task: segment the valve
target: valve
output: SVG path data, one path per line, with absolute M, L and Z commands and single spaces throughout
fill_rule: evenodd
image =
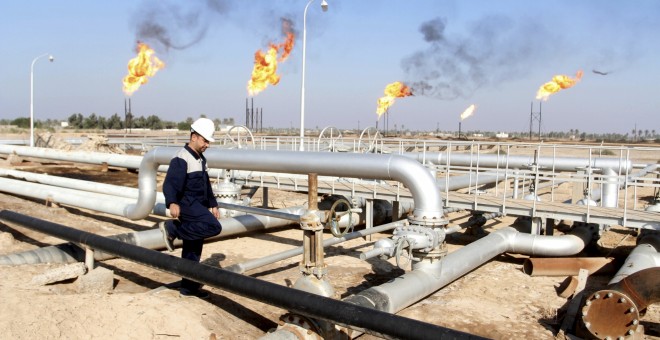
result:
M 334 202 L 331 207 L 327 214 L 327 221 L 325 225 L 326 228 L 329 228 L 333 236 L 338 238 L 344 236 L 349 230 L 353 231 L 353 210 L 349 201 L 342 198 Z M 343 229 L 338 225 L 344 215 L 348 214 L 348 222 L 347 226 Z M 337 211 L 339 208 L 342 208 L 346 210 Z
M 397 266 L 402 269 L 407 269 L 413 259 L 414 260 L 418 261 L 419 259 L 413 257 L 412 253 L 414 244 L 414 240 L 410 240 L 406 237 L 402 237 L 397 239 L 395 247 L 395 258 Z

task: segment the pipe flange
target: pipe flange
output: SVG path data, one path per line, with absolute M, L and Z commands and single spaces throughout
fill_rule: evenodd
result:
M 315 322 L 308 318 L 295 314 L 287 314 L 280 317 L 281 323 L 277 329 L 287 331 L 295 335 L 298 339 L 303 340 L 322 340 L 323 338 L 320 334 L 320 327 Z
M 317 210 L 307 210 L 300 218 L 300 222 L 301 229 L 305 230 L 316 231 L 323 230 L 323 226 L 320 221 L 320 218 L 317 213 Z
M 448 224 L 448 222 L 443 216 L 442 212 L 437 213 L 429 213 L 422 212 L 415 210 L 408 218 L 409 224 L 424 226 L 428 227 L 443 226 Z
M 582 309 L 582 320 L 585 330 L 592 336 L 601 339 L 608 338 L 613 339 L 633 335 L 638 326 L 640 317 L 638 309 L 630 298 L 621 292 L 614 290 L 601 290 L 592 294 L 586 299 Z

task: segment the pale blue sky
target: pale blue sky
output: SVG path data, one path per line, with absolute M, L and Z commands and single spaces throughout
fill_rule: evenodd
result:
M 449 1 L 329 0 L 329 10 L 322 13 L 319 0 L 311 4 L 307 17 L 306 127 L 362 128 L 376 125 L 376 102 L 387 84 L 399 80 L 413 86 L 416 96 L 398 99 L 390 110 L 390 125 L 422 130 L 457 130 L 460 113 L 471 104 L 478 105 L 474 115 L 463 122 L 463 130 L 526 131 L 529 127 L 529 111 L 538 88 L 557 74 L 573 75 L 581 68 L 585 75 L 576 86 L 553 95 L 543 105 L 543 131 L 630 132 L 636 123 L 638 128 L 660 130 L 660 1 L 548 1 L 544 3 L 520 0 L 486 1 Z M 128 60 L 135 56 L 135 44 L 138 37 L 153 45 L 167 66 L 131 97 L 135 116 L 156 114 L 165 120 L 179 121 L 204 114 L 211 118 L 234 118 L 244 124 L 246 85 L 252 71 L 254 51 L 264 48 L 269 41 L 281 42 L 280 17 L 292 19 L 298 38 L 290 59 L 279 65 L 280 83 L 255 96 L 255 106 L 263 107 L 265 126 L 299 128 L 302 57 L 302 14 L 307 1 L 198 1 L 81 1 L 6 1 L 0 3 L 0 36 L 3 40 L 0 55 L 0 118 L 29 117 L 30 64 L 35 57 L 47 52 L 55 56 L 54 64 L 42 58 L 35 65 L 35 118 L 65 119 L 73 113 L 95 114 L 108 117 L 114 113 L 123 114 L 124 97 L 121 84 Z M 154 22 L 168 29 L 173 44 L 184 45 L 198 41 L 185 49 L 169 48 L 137 33 L 140 23 Z M 189 27 L 175 26 L 174 15 L 189 19 Z M 419 91 L 420 80 L 441 91 Z M 606 75 L 593 74 L 592 69 L 610 73 Z

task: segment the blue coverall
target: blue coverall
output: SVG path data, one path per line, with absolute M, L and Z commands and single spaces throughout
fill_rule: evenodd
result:
M 187 144 L 171 159 L 163 186 L 163 193 L 165 197 L 167 208 L 173 203 L 180 205 L 180 215 L 178 220 L 166 224 L 168 234 L 183 241 L 182 258 L 200 262 L 204 239 L 210 237 L 218 235 L 223 227 L 208 209 L 218 206 L 212 191 L 205 157 L 195 152 Z M 183 278 L 181 284 L 181 288 L 193 293 L 198 291 L 201 286 L 199 283 Z

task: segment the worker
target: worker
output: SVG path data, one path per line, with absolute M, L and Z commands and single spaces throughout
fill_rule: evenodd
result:
M 174 239 L 182 239 L 182 249 L 181 258 L 200 263 L 204 239 L 218 235 L 221 231 L 222 227 L 218 220 L 219 216 L 218 204 L 213 194 L 208 173 L 207 161 L 203 154 L 212 141 L 215 128 L 214 124 L 209 118 L 200 118 L 191 125 L 190 141 L 171 159 L 163 186 L 163 191 L 170 214 L 175 220 L 171 220 L 159 223 L 165 245 L 171 253 L 174 249 Z M 201 288 L 201 284 L 183 277 L 179 291 L 181 297 L 196 297 L 206 299 L 210 297 L 209 293 Z

